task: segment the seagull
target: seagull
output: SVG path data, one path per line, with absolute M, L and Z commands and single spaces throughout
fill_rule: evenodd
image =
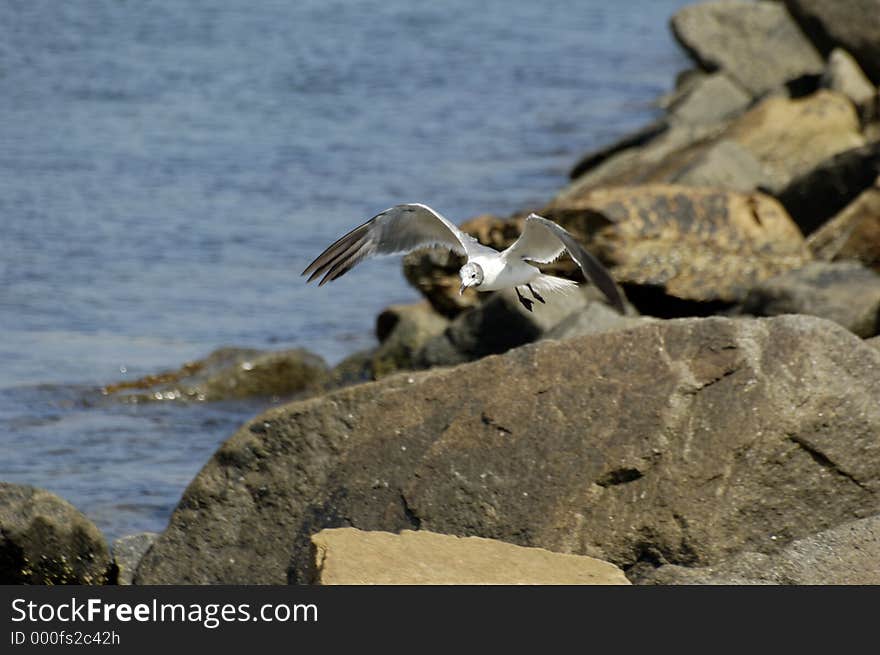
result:
M 442 246 L 468 258 L 459 271 L 461 282 L 460 295 L 467 287 L 486 292 L 514 287 L 520 303 L 531 313 L 534 302 L 524 296 L 524 288 L 529 291 L 534 300 L 545 303 L 542 293 L 566 292 L 577 286 L 576 282 L 542 273 L 534 264 L 552 263 L 565 252 L 578 264 L 586 279 L 598 287 L 617 311 L 625 313 L 622 296 L 607 269 L 580 245 L 568 231 L 552 221 L 533 213 L 527 217 L 522 233 L 510 247 L 502 251 L 481 244 L 435 210 L 421 203 L 406 203 L 388 208 L 341 237 L 321 253 L 301 274 L 309 276 L 307 283 L 322 275 L 319 286 L 339 278 L 363 260 L 372 256 L 405 253 L 428 246 Z

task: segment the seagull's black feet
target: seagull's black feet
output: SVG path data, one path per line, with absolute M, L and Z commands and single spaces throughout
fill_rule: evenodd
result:
M 516 294 L 521 304 L 530 312 L 532 312 L 533 301 L 529 300 L 522 295 L 517 287 L 515 287 Z
M 532 288 L 531 284 L 526 284 L 527 287 L 533 296 L 536 300 L 543 304 L 546 304 L 546 301 Z

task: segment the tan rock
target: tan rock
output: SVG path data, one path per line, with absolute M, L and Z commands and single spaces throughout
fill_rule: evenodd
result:
M 621 570 L 613 564 L 587 556 L 558 553 L 542 549 L 519 546 L 505 542 L 477 537 L 460 537 L 423 531 L 404 530 L 399 534 L 377 531 L 363 531 L 353 528 L 323 529 L 311 538 L 315 568 L 315 582 L 322 585 L 341 584 L 446 585 L 468 584 L 499 585 L 519 584 L 532 585 L 573 584 L 596 585 L 625 585 L 630 584 Z
M 822 78 L 822 83 L 825 87 L 838 92 L 846 96 L 857 106 L 868 106 L 877 95 L 877 89 L 869 80 L 853 57 L 847 52 L 840 48 L 835 48 L 829 56 L 827 66 Z
M 594 190 L 575 201 L 558 201 L 544 211 L 583 240 L 592 239 L 601 257 L 615 266 L 612 272 L 619 282 L 664 288 L 667 294 L 687 300 L 732 302 L 743 299 L 745 293 L 755 282 L 803 265 L 811 256 L 797 227 L 777 201 L 760 193 L 745 194 L 711 189 L 659 184 Z
M 846 96 L 824 89 L 806 97 L 795 99 L 780 95 L 770 96 L 730 123 L 688 124 L 677 123 L 646 143 L 619 151 L 584 172 L 556 196 L 555 203 L 573 201 L 601 186 L 617 186 L 665 182 L 700 184 L 711 181 L 720 188 L 743 188 L 747 183 L 753 189 L 760 187 L 776 191 L 782 189 L 794 178 L 807 172 L 834 155 L 865 144 L 856 109 Z M 735 146 L 737 159 L 732 165 L 725 163 Z M 718 157 L 717 148 L 723 148 L 728 154 Z
M 781 188 L 793 178 L 809 170 L 834 154 L 863 145 L 864 140 L 860 134 L 859 119 L 851 102 L 841 94 L 826 90 L 821 90 L 805 98 L 792 99 L 782 96 L 769 97 L 732 124 L 724 137 L 734 140 L 751 152 L 764 165 L 768 177 L 766 185 L 774 189 Z

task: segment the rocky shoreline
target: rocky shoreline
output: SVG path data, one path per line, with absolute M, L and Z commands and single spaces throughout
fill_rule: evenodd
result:
M 671 20 L 672 31 L 696 63 L 663 99 L 664 117 L 577 162 L 570 183 L 546 204 L 506 218 L 482 215 L 462 225 L 482 242 L 500 248 L 511 244 L 530 210 L 561 223 L 606 264 L 628 297 L 627 315 L 618 315 L 589 287 L 527 313 L 510 293 L 458 295 L 458 257 L 432 250 L 405 257 L 405 277 L 425 297 L 421 304 L 388 307 L 376 320 L 377 346 L 331 367 L 306 351 L 263 352 L 225 349 L 175 371 L 105 388 L 107 397 L 125 402 L 187 402 L 249 397 L 290 400 L 252 420 L 226 441 L 186 489 L 163 534 L 125 537 L 109 548 L 97 528 L 65 501 L 32 487 L 0 483 L 0 583 L 211 584 L 504 582 L 503 570 L 523 573 L 508 582 L 686 584 L 697 583 L 880 584 L 880 396 L 880 49 L 871 35 L 880 31 L 879 0 L 846 0 L 841 2 L 720 0 L 684 7 Z M 577 280 L 576 269 L 562 261 L 547 268 Z

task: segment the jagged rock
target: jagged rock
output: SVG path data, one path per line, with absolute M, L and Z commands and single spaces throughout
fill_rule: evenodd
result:
M 591 557 L 557 553 L 538 548 L 528 548 L 500 541 L 475 537 L 460 537 L 423 531 L 404 530 L 399 534 L 377 531 L 368 532 L 350 528 L 323 529 L 311 538 L 314 568 L 312 581 L 322 585 L 345 584 L 418 584 L 449 585 L 574 584 L 626 585 L 630 584 L 621 570 L 612 564 Z
M 751 96 L 722 72 L 717 72 L 708 75 L 691 84 L 688 92 L 670 106 L 668 110 L 672 120 L 693 124 L 700 123 L 714 124 L 728 119 L 742 112 L 751 102 Z
M 880 330 L 880 275 L 854 262 L 813 262 L 804 267 L 758 283 L 747 295 L 742 308 L 743 312 L 758 316 L 771 316 L 783 314 L 807 314 L 831 320 L 864 338 L 876 335 Z
M 758 584 L 811 585 L 880 585 L 880 515 L 847 523 L 795 541 L 773 555 L 751 552 L 742 553 L 713 567 L 693 568 L 672 565 L 646 570 L 642 576 L 636 577 L 637 582 L 643 584 L 721 584 L 725 585 Z
M 65 500 L 45 490 L 31 486 L 0 482 L 0 584 L 57 585 L 61 584 L 98 585 L 112 582 L 112 562 L 107 544 L 99 529 L 78 510 Z
M 823 62 L 820 54 L 804 36 L 783 5 L 775 2 L 736 0 L 719 0 L 687 6 L 675 13 L 671 20 L 673 33 L 679 42 L 705 70 L 721 69 L 755 97 L 782 86 L 788 81 L 808 75 L 817 75 L 822 72 Z
M 560 552 L 590 555 L 626 568 L 641 562 L 709 567 L 743 550 L 772 552 L 788 542 L 853 519 L 880 514 L 880 353 L 834 323 L 813 317 L 787 316 L 768 319 L 692 319 L 659 321 L 627 330 L 560 341 L 546 340 L 458 367 L 398 375 L 272 409 L 251 421 L 223 445 L 188 487 L 167 529 L 139 564 L 137 583 L 282 583 L 308 580 L 310 536 L 329 526 L 394 531 L 414 528 L 463 536 L 481 536 Z
M 833 261 L 851 259 L 859 261 L 880 274 L 880 177 L 874 185 L 866 190 L 823 227 L 810 236 L 808 244 L 818 259 Z
M 117 585 L 131 585 L 138 565 L 143 556 L 160 535 L 150 531 L 117 538 L 112 545 L 112 556 L 117 568 Z
M 880 83 L 880 10 L 880 0 L 785 0 L 785 5 L 804 31 L 823 53 L 829 53 L 835 46 L 839 46 L 851 53 L 871 79 L 876 83 Z
M 660 288 L 669 296 L 700 302 L 737 302 L 756 282 L 800 266 L 812 258 L 800 233 L 779 203 L 767 196 L 670 185 L 646 185 L 595 190 L 575 201 L 559 201 L 544 210 L 545 214 L 559 222 L 585 242 L 591 240 L 602 259 L 615 265 L 612 271 L 619 283 Z
M 184 364 L 180 369 L 109 385 L 103 389 L 104 395 L 111 395 L 128 402 L 140 402 L 170 400 L 183 401 L 213 401 L 254 397 L 269 397 L 288 398 L 301 393 L 319 390 L 328 377 L 327 366 L 320 357 L 302 349 L 272 352 L 252 349 L 222 348 L 213 352 L 206 358 Z
M 866 76 L 855 60 L 843 49 L 835 48 L 829 56 L 827 65 L 821 81 L 823 86 L 846 96 L 858 107 L 869 108 L 877 96 L 877 89 Z
M 794 179 L 778 194 L 778 198 L 805 234 L 809 235 L 847 206 L 861 193 L 872 186 L 880 174 L 880 141 L 841 152 L 823 161 Z

